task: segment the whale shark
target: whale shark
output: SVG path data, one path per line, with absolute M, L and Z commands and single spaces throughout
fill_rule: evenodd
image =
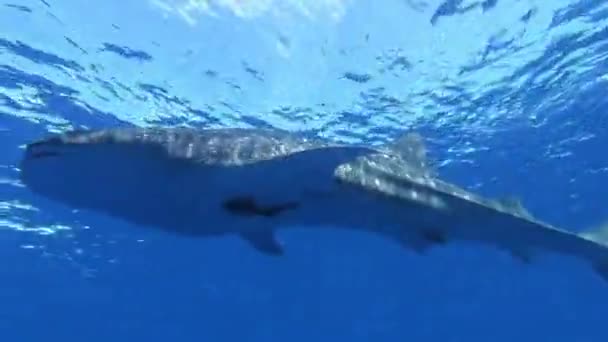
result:
M 417 254 L 426 254 L 431 248 L 459 241 L 488 244 L 508 253 L 528 265 L 543 251 L 585 259 L 604 280 L 608 281 L 608 224 L 577 233 L 553 226 L 532 216 L 516 198 L 495 199 L 483 197 L 441 179 L 429 162 L 423 137 L 414 132 L 408 132 L 387 144 L 374 146 L 336 143 L 325 139 L 308 137 L 277 129 L 223 128 L 212 129 L 143 127 L 72 130 L 47 136 L 27 144 L 19 167 L 21 182 L 35 193 L 77 209 L 96 211 L 133 223 L 191 237 L 203 237 L 235 235 L 264 255 L 284 256 L 286 247 L 277 237 L 277 231 L 291 227 L 334 228 L 363 231 L 381 235 Z

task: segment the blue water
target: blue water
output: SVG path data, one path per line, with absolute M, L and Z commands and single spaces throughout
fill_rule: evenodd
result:
M 607 342 L 608 286 L 585 263 L 555 255 L 539 255 L 531 265 L 523 265 L 505 254 L 487 247 L 448 245 L 420 258 L 391 242 L 369 235 L 341 231 L 291 230 L 277 234 L 286 246 L 286 257 L 268 259 L 237 238 L 194 240 L 138 227 L 94 213 L 79 212 L 34 195 L 17 181 L 22 145 L 47 133 L 81 127 L 95 128 L 122 125 L 186 125 L 202 127 L 278 127 L 348 142 L 381 143 L 407 130 L 422 131 L 440 176 L 489 197 L 517 196 L 537 218 L 576 232 L 608 220 L 608 2 L 597 0 L 566 1 L 360 0 L 189 0 L 87 1 L 75 0 L 1 0 L 0 11 L 0 341 L 500 341 Z

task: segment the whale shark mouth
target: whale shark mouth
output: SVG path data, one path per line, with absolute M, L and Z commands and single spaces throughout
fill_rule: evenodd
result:
M 60 153 L 49 151 L 42 151 L 38 152 L 34 152 L 28 157 L 31 159 L 38 159 L 47 158 L 56 157 L 60 156 Z
M 61 149 L 65 144 L 61 140 L 56 137 L 52 137 L 42 140 L 41 140 L 28 144 L 26 148 L 25 159 L 26 161 L 29 160 L 43 159 L 48 158 L 57 157 L 61 155 Z

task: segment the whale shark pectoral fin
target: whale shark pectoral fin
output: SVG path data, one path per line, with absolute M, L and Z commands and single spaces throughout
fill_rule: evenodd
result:
M 435 246 L 443 245 L 447 243 L 447 237 L 438 230 L 421 230 L 419 234 L 411 234 L 413 233 L 404 234 L 399 237 L 399 241 L 402 246 L 415 252 L 421 255 L 426 254 L 428 250 Z
M 222 204 L 223 208 L 234 215 L 245 216 L 273 217 L 286 211 L 295 209 L 299 206 L 299 202 L 288 202 L 271 205 L 260 205 L 253 196 L 238 196 L 225 200 Z
M 445 233 L 437 229 L 427 229 L 422 231 L 422 238 L 428 242 L 429 243 L 435 245 L 444 245 L 448 242 L 447 237 Z
M 276 256 L 280 256 L 284 255 L 284 250 L 282 245 L 276 238 L 274 231 L 259 231 L 257 232 L 252 232 L 240 233 L 241 237 L 257 250 L 267 255 Z
M 400 241 L 401 245 L 405 248 L 414 251 L 416 254 L 421 255 L 425 255 L 432 246 L 433 245 L 429 243 L 422 240 L 417 240 L 415 241 L 403 239 L 404 240 Z
M 603 280 L 608 282 L 608 263 L 594 263 L 592 266 L 597 275 L 599 275 Z
M 509 249 L 509 252 L 511 256 L 524 264 L 531 264 L 533 260 L 533 256 L 531 252 L 529 250 L 521 249 Z

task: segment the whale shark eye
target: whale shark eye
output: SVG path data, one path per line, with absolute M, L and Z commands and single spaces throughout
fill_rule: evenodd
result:
M 227 199 L 222 204 L 224 209 L 236 215 L 245 216 L 256 216 L 273 217 L 287 210 L 296 209 L 300 204 L 297 202 L 287 202 L 274 205 L 259 205 L 253 196 L 240 196 Z

